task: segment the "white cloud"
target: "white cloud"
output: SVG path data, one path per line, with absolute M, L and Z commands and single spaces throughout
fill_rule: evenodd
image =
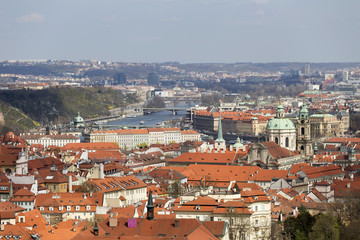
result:
M 269 0 L 251 0 L 251 2 L 258 4 L 265 4 L 269 2 Z
M 262 9 L 258 9 L 255 13 L 257 15 L 262 15 L 260 16 L 265 15 L 265 13 Z
M 42 15 L 36 12 L 26 15 L 20 17 L 16 19 L 16 22 L 21 23 L 30 23 L 39 22 L 43 22 L 45 19 Z

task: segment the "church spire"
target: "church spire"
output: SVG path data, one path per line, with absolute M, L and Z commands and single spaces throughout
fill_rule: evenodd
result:
M 221 112 L 219 112 L 219 116 L 218 131 L 218 137 L 215 141 L 215 146 L 216 150 L 220 150 L 221 149 L 226 150 L 226 146 L 225 141 L 223 137 L 222 125 L 221 120 Z
M 221 118 L 221 114 L 219 111 L 219 117 L 218 132 L 218 138 L 215 140 L 218 142 L 222 142 L 224 141 L 223 136 L 222 127 Z
M 280 98 L 279 104 L 276 110 L 276 118 L 283 118 L 285 117 L 285 113 L 284 108 L 282 104 L 281 100 Z
M 147 206 L 147 219 L 149 220 L 153 220 L 154 218 L 154 208 L 152 194 L 151 190 L 150 189 L 149 194 L 147 205 L 146 208 Z
M 306 100 L 303 100 L 303 104 L 299 114 L 299 118 L 302 119 L 307 119 L 308 117 L 308 112 L 307 107 L 305 101 Z

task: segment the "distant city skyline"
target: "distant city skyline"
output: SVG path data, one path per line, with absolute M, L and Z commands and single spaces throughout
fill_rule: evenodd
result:
M 357 45 L 360 41 L 360 16 L 358 12 L 360 1 L 354 0 L 343 1 L 331 0 L 198 0 L 108 0 L 102 1 L 86 0 L 56 0 L 52 1 L 40 0 L 23 0 L 15 1 L 5 0 L 0 7 L 0 60 L 19 59 L 62 59 L 77 61 L 83 59 L 92 59 L 102 61 L 131 62 L 155 62 L 178 61 L 182 63 L 209 63 L 214 62 L 223 63 L 246 62 L 360 62 L 360 49 Z

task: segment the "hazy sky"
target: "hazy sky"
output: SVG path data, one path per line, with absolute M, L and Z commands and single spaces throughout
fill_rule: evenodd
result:
M 360 61 L 360 0 L 354 0 L 96 0 L 1 0 L 0 9 L 0 60 L 13 59 L 66 59 L 73 60 L 88 59 L 135 62 L 148 62 L 179 61 L 183 63 L 194 62 L 242 62 L 246 61 L 259 62 L 295 61 L 316 62 L 343 61 Z

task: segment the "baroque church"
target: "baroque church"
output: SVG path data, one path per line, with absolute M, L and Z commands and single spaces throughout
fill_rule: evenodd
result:
M 250 148 L 249 153 L 245 159 L 243 159 L 243 165 L 257 165 L 263 168 L 276 169 L 286 169 L 290 168 L 292 164 L 303 162 L 307 159 L 312 156 L 313 152 L 310 130 L 310 123 L 308 115 L 308 111 L 305 102 L 300 111 L 296 123 L 296 127 L 290 119 L 285 118 L 285 110 L 281 103 L 281 101 L 276 111 L 276 118 L 270 119 L 266 127 L 266 142 L 254 144 Z

